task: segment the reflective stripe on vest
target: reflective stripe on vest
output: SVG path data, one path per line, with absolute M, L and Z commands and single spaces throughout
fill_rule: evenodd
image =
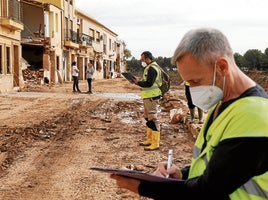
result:
M 202 175 L 213 153 L 216 146 L 222 141 L 229 138 L 250 137 L 268 137 L 268 100 L 261 97 L 250 97 L 246 97 L 238 100 L 227 107 L 213 122 L 207 131 L 206 139 L 207 141 L 207 145 L 201 153 L 201 149 L 204 142 L 204 131 L 208 121 L 216 106 L 209 110 L 206 120 L 201 129 L 195 144 L 191 166 L 189 174 L 189 178 L 196 177 Z M 248 200 L 246 199 L 255 200 L 261 200 L 268 199 L 268 171 L 266 173 L 253 177 L 239 188 L 228 196 L 233 200 Z
M 162 85 L 162 81 L 160 75 L 160 69 L 158 67 L 157 63 L 154 61 L 145 68 L 144 71 L 142 79 L 142 81 L 146 81 L 147 77 L 147 74 L 150 67 L 152 67 L 156 70 L 157 74 L 154 84 L 150 87 L 141 87 L 141 98 L 144 99 L 149 98 L 156 97 L 161 95 L 161 91 L 158 86 L 158 85 Z

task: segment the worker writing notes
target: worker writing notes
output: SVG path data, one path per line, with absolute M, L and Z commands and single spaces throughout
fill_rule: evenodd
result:
M 208 110 L 207 116 L 196 140 L 193 150 L 193 157 L 190 165 L 180 169 L 173 164 L 167 171 L 167 162 L 159 163 L 157 168 L 154 174 L 165 177 L 168 173 L 170 178 L 180 179 L 183 181 L 171 182 L 157 182 L 141 181 L 112 174 L 111 178 L 115 179 L 118 186 L 127 189 L 144 196 L 159 200 L 173 199 L 186 200 L 206 199 L 221 200 L 231 199 L 232 200 L 268 200 L 268 96 L 263 88 L 242 72 L 236 64 L 233 56 L 233 52 L 226 37 L 221 31 L 211 28 L 193 29 L 186 33 L 180 42 L 173 55 L 172 62 L 176 65 L 181 76 L 185 81 L 189 82 L 191 95 L 194 104 L 203 110 Z

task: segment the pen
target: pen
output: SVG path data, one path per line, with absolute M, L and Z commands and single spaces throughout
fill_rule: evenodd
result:
M 167 167 L 167 171 L 171 166 L 172 164 L 172 160 L 173 150 L 169 150 L 168 155 Z M 166 178 L 169 178 L 169 174 L 168 175 L 167 173 Z

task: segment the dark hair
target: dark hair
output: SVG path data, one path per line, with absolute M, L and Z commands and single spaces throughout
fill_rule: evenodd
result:
M 74 61 L 73 60 L 72 65 L 76 65 L 76 61 Z
M 143 55 L 145 59 L 148 58 L 151 60 L 153 60 L 153 58 L 152 53 L 148 51 L 144 51 L 141 55 Z

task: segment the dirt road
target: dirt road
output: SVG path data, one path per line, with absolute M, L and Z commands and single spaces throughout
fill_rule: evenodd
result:
M 180 166 L 188 164 L 190 160 L 194 139 L 187 129 L 184 124 L 170 124 L 169 109 L 180 106 L 186 107 L 178 99 L 181 94 L 177 88 L 172 88 L 171 93 L 168 100 L 162 102 L 162 110 L 159 114 L 161 123 L 161 145 L 159 151 L 145 152 L 138 142 L 144 139 L 145 131 L 142 102 L 139 96 L 139 89 L 135 86 L 128 83 L 122 78 L 110 80 L 97 80 L 93 82 L 93 94 L 72 94 L 71 83 L 52 87 L 36 87 L 28 88 L 28 92 L 23 92 L 0 95 L 0 183 L 0 199 L 9 200 L 96 200 L 145 199 L 123 189 L 117 188 L 114 181 L 106 174 L 89 170 L 90 167 L 110 167 L 119 168 L 126 167 L 148 172 L 154 171 L 157 163 L 167 159 L 168 149 L 174 149 L 174 163 Z M 81 81 L 80 86 L 82 90 L 86 92 L 86 83 Z

